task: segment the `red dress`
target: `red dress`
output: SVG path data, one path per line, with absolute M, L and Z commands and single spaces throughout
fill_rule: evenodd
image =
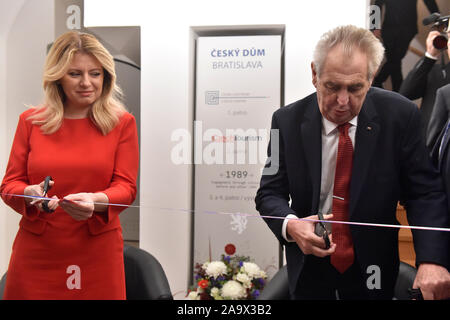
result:
M 50 175 L 55 183 L 48 193 L 49 197 L 56 195 L 59 199 L 70 194 L 82 192 L 102 192 L 107 195 L 110 203 L 131 204 L 135 198 L 139 157 L 137 132 L 135 118 L 126 112 L 112 131 L 104 137 L 89 118 L 81 119 L 64 119 L 61 128 L 53 134 L 47 135 L 42 133 L 39 126 L 33 124 L 27 118 L 33 110 L 26 110 L 20 117 L 4 179 L 0 188 L 4 202 L 22 215 L 20 226 L 13 245 L 8 271 L 4 299 L 126 299 L 123 257 L 123 241 L 119 214 L 125 207 L 109 206 L 107 212 L 94 213 L 92 217 L 84 221 L 76 221 L 59 207 L 54 213 L 39 212 L 34 206 L 27 207 L 23 198 L 10 196 L 4 194 L 23 194 L 27 185 L 38 184 Z

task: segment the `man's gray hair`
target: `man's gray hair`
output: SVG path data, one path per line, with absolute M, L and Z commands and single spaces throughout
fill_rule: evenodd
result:
M 368 81 L 372 80 L 376 73 L 384 57 L 384 48 L 380 41 L 369 30 L 351 25 L 337 27 L 323 34 L 315 48 L 313 56 L 313 61 L 317 75 L 320 76 L 324 64 L 329 51 L 334 47 L 340 44 L 343 46 L 344 53 L 350 56 L 355 48 L 366 54 L 368 59 Z

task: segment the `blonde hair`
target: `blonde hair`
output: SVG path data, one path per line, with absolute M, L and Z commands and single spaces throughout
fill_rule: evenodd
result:
M 89 117 L 101 132 L 105 135 L 109 133 L 116 125 L 119 121 L 120 116 L 126 111 L 125 106 L 121 103 L 122 91 L 116 84 L 115 64 L 112 56 L 98 40 L 93 35 L 74 31 L 70 31 L 60 36 L 53 44 L 47 56 L 44 68 L 43 81 L 43 86 L 45 95 L 44 102 L 41 106 L 37 107 L 35 111 L 29 118 L 33 120 L 33 124 L 41 125 L 41 129 L 44 134 L 51 134 L 57 131 L 61 126 L 64 116 L 64 105 L 65 95 L 59 81 L 67 72 L 75 54 L 80 53 L 90 54 L 96 58 L 102 66 L 104 71 L 104 75 L 103 86 L 101 95 L 93 104 L 89 112 Z
M 319 76 L 325 62 L 328 52 L 334 47 L 338 45 L 342 45 L 345 54 L 351 56 L 354 49 L 358 49 L 368 57 L 368 81 L 372 80 L 376 73 L 384 57 L 384 48 L 380 41 L 368 30 L 351 25 L 337 27 L 323 34 L 315 48 L 313 56 L 313 61 L 316 72 Z

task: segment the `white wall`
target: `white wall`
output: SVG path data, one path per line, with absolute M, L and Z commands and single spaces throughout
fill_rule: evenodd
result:
M 3 174 L 6 166 L 8 150 L 10 144 L 7 134 L 7 100 L 6 96 L 7 92 L 6 88 L 7 78 L 6 70 L 7 66 L 7 36 L 11 26 L 18 12 L 23 5 L 23 1 L 16 1 L 12 2 L 6 1 L 0 1 L 0 173 Z M 10 240 L 13 236 L 8 232 L 7 223 L 7 214 L 9 214 L 7 207 L 1 200 L 0 202 L 0 277 L 6 271 L 10 253 Z
M 85 0 L 85 26 L 141 25 L 142 52 L 141 77 L 141 182 L 140 189 L 141 205 L 140 246 L 157 257 L 167 273 L 172 290 L 178 299 L 182 298 L 187 285 L 189 268 L 190 220 L 187 214 L 170 212 L 156 208 L 173 208 L 190 209 L 192 190 L 191 167 L 171 164 L 170 153 L 174 144 L 169 141 L 172 131 L 179 128 L 191 129 L 192 113 L 192 92 L 191 73 L 192 51 L 189 26 L 286 24 L 285 69 L 285 102 L 289 103 L 301 98 L 313 91 L 310 72 L 310 62 L 314 45 L 322 33 L 335 26 L 342 24 L 353 24 L 365 27 L 366 1 L 357 0 L 337 1 L 333 0 L 295 1 L 282 0 L 276 1 L 243 1 L 231 0 L 227 1 L 199 0 L 193 1 Z
M 46 45 L 53 41 L 54 23 L 54 0 L 27 0 L 25 1 L 6 1 L 0 3 L 1 20 L 0 29 L 0 71 L 0 175 L 3 177 L 18 119 L 19 114 L 27 109 L 25 104 L 37 104 L 41 102 L 42 96 L 42 70 L 46 54 Z M 7 207 L 1 202 L 0 207 L 0 276 L 6 271 L 10 256 L 12 243 L 18 229 L 19 215 Z

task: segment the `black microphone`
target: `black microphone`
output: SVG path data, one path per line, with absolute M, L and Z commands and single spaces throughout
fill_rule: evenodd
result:
M 431 24 L 435 22 L 440 18 L 440 14 L 436 12 L 434 13 L 433 13 L 429 16 L 424 18 L 423 21 L 423 25 L 427 25 Z

